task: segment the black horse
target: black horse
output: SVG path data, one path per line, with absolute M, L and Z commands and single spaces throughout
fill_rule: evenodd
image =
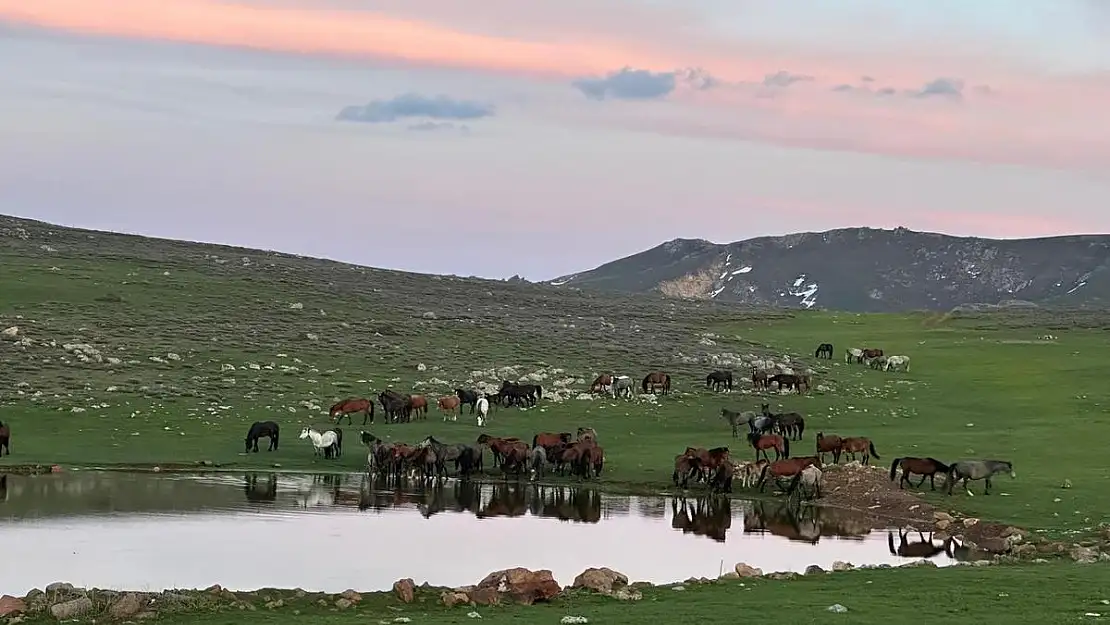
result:
M 268 451 L 274 451 L 278 449 L 279 439 L 279 425 L 272 421 L 267 421 L 263 422 L 254 422 L 251 426 L 245 440 L 245 452 L 259 452 L 258 439 L 267 436 L 270 440 Z
M 0 422 L 0 456 L 2 456 L 5 449 L 10 457 L 10 428 L 2 422 Z
M 718 370 L 711 373 L 707 376 L 706 381 L 707 387 L 712 387 L 715 391 L 719 391 L 724 388 L 730 391 L 733 389 L 733 376 L 731 371 Z
M 474 414 L 479 397 L 478 391 L 472 390 L 466 390 L 458 388 L 454 389 L 455 393 L 459 398 L 462 405 L 468 405 L 472 408 L 470 414 Z
M 539 385 L 533 384 L 519 384 L 504 380 L 499 394 L 507 400 L 509 405 L 523 405 L 529 407 L 535 406 L 540 398 L 542 400 L 542 389 Z
M 391 390 L 380 392 L 378 398 L 388 421 L 395 423 L 399 422 L 403 419 L 407 421 L 410 419 L 411 411 L 411 403 L 406 401 L 405 397 Z
M 832 344 L 828 343 L 821 343 L 818 347 L 815 353 L 815 358 L 820 359 L 832 359 L 833 357 L 834 348 Z

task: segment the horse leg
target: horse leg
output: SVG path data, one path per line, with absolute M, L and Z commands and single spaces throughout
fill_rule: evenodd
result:
M 931 490 L 935 492 L 935 477 L 936 473 L 935 472 L 931 474 L 930 473 L 929 477 L 931 484 Z M 924 478 L 923 477 L 922 484 L 924 480 Z
M 965 477 L 963 480 L 963 484 L 966 492 L 969 497 L 973 497 L 974 496 L 969 487 L 970 477 Z
M 991 477 L 989 476 L 985 478 L 985 486 L 984 495 L 988 495 L 990 494 L 991 482 Z

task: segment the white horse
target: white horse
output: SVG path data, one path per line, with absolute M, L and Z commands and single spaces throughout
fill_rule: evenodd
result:
M 611 395 L 614 399 L 619 396 L 627 398 L 631 398 L 633 393 L 633 383 L 631 377 L 623 374 L 619 376 L 614 376 L 612 385 L 610 387 L 610 391 Z
M 905 372 L 909 372 L 910 361 L 910 357 L 903 355 L 895 355 L 888 357 L 883 370 L 888 371 L 901 367 Z
M 858 348 L 850 348 L 846 350 L 845 362 L 850 364 L 850 363 L 854 362 L 858 363 L 862 362 L 863 356 L 863 350 Z
M 789 499 L 794 499 L 795 497 L 809 499 L 820 498 L 823 484 L 823 472 L 814 465 L 808 466 L 795 476 L 787 490 Z
M 335 432 L 331 430 L 321 433 L 309 427 L 304 427 L 299 437 L 301 439 L 310 439 L 314 449 L 314 455 L 319 455 L 323 454 L 326 458 L 330 458 L 337 442 L 337 436 Z
M 478 427 L 483 427 L 488 417 L 490 404 L 488 399 L 484 396 L 479 398 L 476 404 L 477 414 L 477 423 Z

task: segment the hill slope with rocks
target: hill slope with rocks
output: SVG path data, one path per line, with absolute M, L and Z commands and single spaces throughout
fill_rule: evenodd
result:
M 911 310 L 948 310 L 959 307 L 1050 305 L 1072 308 L 1105 306 L 1110 296 L 1110 235 L 1082 235 L 1027 239 L 1000 240 L 893 229 L 850 228 L 821 232 L 757 238 L 721 245 L 699 239 L 676 239 L 651 249 L 590 270 L 548 281 L 555 286 L 639 293 L 658 292 L 668 296 L 792 308 L 820 308 L 861 312 L 887 312 Z

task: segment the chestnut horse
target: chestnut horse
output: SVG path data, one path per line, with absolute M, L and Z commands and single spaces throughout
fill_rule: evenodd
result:
M 590 393 L 598 393 L 603 392 L 609 388 L 613 383 L 613 376 L 610 374 L 601 374 L 590 384 Z
M 766 482 L 768 477 L 778 478 L 793 477 L 800 473 L 802 470 L 811 465 L 820 468 L 820 460 L 815 456 L 807 456 L 773 461 L 764 467 L 759 480 L 759 489 L 761 493 L 765 490 Z
M 643 393 L 648 393 L 650 387 L 650 392 L 654 393 L 659 389 L 663 395 L 669 394 L 671 387 L 671 378 L 669 374 L 661 371 L 648 373 L 642 380 L 641 387 Z
M 832 453 L 834 464 L 838 464 L 841 454 L 841 448 L 842 440 L 837 434 L 825 436 L 822 432 L 818 432 L 816 438 L 816 449 L 818 457 L 823 461 L 823 455 L 826 453 Z
M 4 450 L 7 450 L 8 455 L 10 456 L 10 428 L 2 422 L 0 422 L 0 456 L 2 456 Z
M 884 356 L 883 349 L 873 348 L 862 349 L 862 361 L 868 362 L 873 359 L 879 358 Z
M 697 460 L 689 456 L 684 453 L 676 456 L 674 460 L 674 471 L 672 474 L 672 480 L 676 487 L 687 488 L 688 480 L 697 470 Z
M 348 420 L 348 424 L 352 424 L 350 415 L 353 413 L 362 413 L 364 417 L 363 425 L 374 423 L 374 406 L 373 402 L 365 398 L 349 398 L 338 402 L 329 409 L 329 419 L 335 418 L 337 425 L 345 415 Z
M 699 480 L 707 480 L 719 467 L 722 464 L 731 462 L 729 448 L 727 447 L 720 447 L 711 449 L 687 447 L 683 454 L 696 461 L 694 466 L 696 467 Z
M 789 439 L 777 434 L 770 434 L 748 433 L 748 440 L 755 451 L 755 459 L 758 460 L 761 453 L 769 460 L 767 449 L 774 449 L 776 452 L 776 460 L 789 458 Z
M 921 479 L 916 487 L 920 488 L 927 477 L 931 483 L 931 489 L 935 491 L 935 478 L 936 474 L 948 475 L 949 466 L 933 458 L 904 457 L 895 459 L 892 463 L 890 473 L 891 482 L 895 480 L 897 469 L 901 466 L 902 474 L 898 488 L 903 489 L 905 483 L 913 486 L 910 478 L 911 474 L 921 475 Z
M 841 444 L 841 451 L 850 455 L 852 460 L 855 460 L 856 453 L 862 454 L 862 464 L 867 465 L 871 456 L 877 459 L 881 459 L 879 455 L 876 451 L 872 441 L 866 437 L 847 437 L 842 439 Z
M 570 444 L 573 436 L 569 432 L 557 433 L 551 433 L 545 432 L 536 434 L 533 438 L 532 447 L 540 447 L 545 449 L 557 447 L 561 444 Z
M 493 437 L 487 434 L 480 434 L 476 440 L 477 444 L 489 447 L 493 456 L 495 464 L 499 465 L 503 464 L 505 455 L 510 449 L 519 448 L 527 449 L 527 445 L 519 439 L 514 437 L 504 437 L 506 438 Z
M 407 404 L 411 413 L 426 419 L 428 410 L 428 403 L 425 397 L 421 395 L 407 395 L 408 400 Z
M 457 419 L 457 413 L 462 400 L 456 395 L 440 397 L 437 401 L 437 405 L 443 416 L 443 420 L 447 421 L 449 416 L 453 422 Z

